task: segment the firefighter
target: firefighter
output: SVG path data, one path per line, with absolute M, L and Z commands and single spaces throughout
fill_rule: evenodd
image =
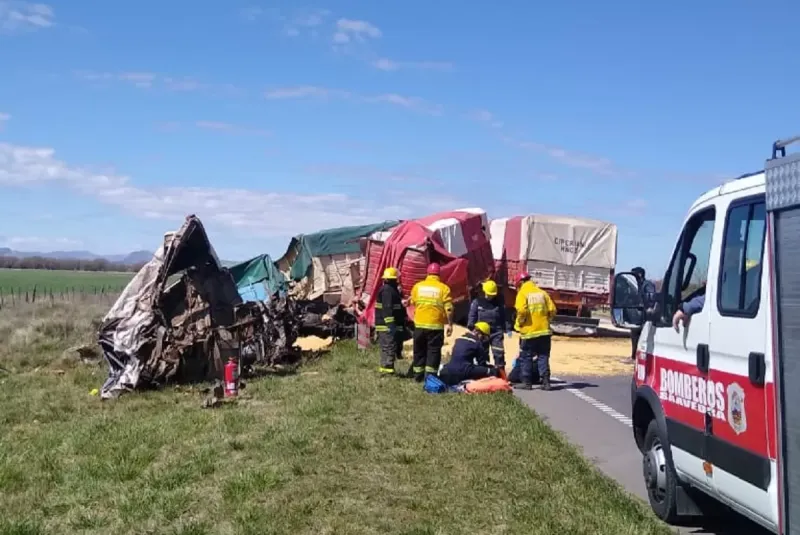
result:
M 408 374 L 420 382 L 424 380 L 425 375 L 438 373 L 445 336 L 452 336 L 452 318 L 453 306 L 449 287 L 440 280 L 441 267 L 436 262 L 428 265 L 426 278 L 413 286 L 408 304 L 415 306 L 414 321 L 413 346 L 413 362 Z
M 488 364 L 488 347 L 486 343 L 491 335 L 491 327 L 487 322 L 477 321 L 469 332 L 457 339 L 454 344 L 450 361 L 442 367 L 439 376 L 444 383 L 450 386 L 455 385 L 463 381 L 479 379 L 487 377 L 500 377 L 499 369 Z
M 533 382 L 533 359 L 537 356 L 537 364 L 543 390 L 550 390 L 550 374 L 549 359 L 551 347 L 551 334 L 550 321 L 556 314 L 556 307 L 549 295 L 534 283 L 526 271 L 519 275 L 517 282 L 517 294 L 515 302 L 516 315 L 515 328 L 520 334 L 520 343 L 519 362 L 521 379 L 522 383 L 516 387 L 526 390 L 531 390 Z
M 506 330 L 506 316 L 505 305 L 502 299 L 498 297 L 498 287 L 495 281 L 489 280 L 482 283 L 482 296 L 475 299 L 471 302 L 468 316 L 467 327 L 472 330 L 477 322 L 486 322 L 490 327 L 491 333 L 484 343 L 491 349 L 494 365 L 501 369 L 505 369 L 505 359 L 503 337 Z
M 398 270 L 393 267 L 388 267 L 384 270 L 382 278 L 384 282 L 377 295 L 375 306 L 375 323 L 381 353 L 379 371 L 382 375 L 389 376 L 395 374 L 395 361 L 401 357 L 406 324 L 406 313 L 398 286 Z

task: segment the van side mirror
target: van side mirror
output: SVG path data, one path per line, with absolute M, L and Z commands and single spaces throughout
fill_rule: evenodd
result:
M 645 323 L 644 310 L 644 305 L 639 287 L 639 283 L 635 275 L 630 272 L 624 272 L 616 275 L 612 289 L 611 319 L 614 326 L 622 328 L 636 328 L 640 327 Z

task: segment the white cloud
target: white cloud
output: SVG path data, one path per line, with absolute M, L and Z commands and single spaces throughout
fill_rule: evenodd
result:
M 318 35 L 316 28 L 324 24 L 330 13 L 328 10 L 320 9 L 312 9 L 308 10 L 299 10 L 294 12 L 284 23 L 284 32 L 291 37 L 299 36 L 303 31 L 309 31 L 314 36 Z
M 140 89 L 162 89 L 176 92 L 207 91 L 224 96 L 237 96 L 243 94 L 242 90 L 231 84 L 214 84 L 204 83 L 188 77 L 163 76 L 152 72 L 140 71 L 105 72 L 83 71 L 75 71 L 73 75 L 85 81 L 94 84 L 120 83 L 129 84 Z
M 381 30 L 376 26 L 364 20 L 356 20 L 344 18 L 339 18 L 336 23 L 336 30 L 333 36 L 333 43 L 340 45 L 355 42 L 363 43 L 370 39 L 376 39 L 382 36 Z
M 492 113 L 486 110 L 474 110 L 468 115 L 472 120 L 488 125 L 494 128 L 502 128 L 504 125 L 504 123 L 496 118 Z
M 352 95 L 350 92 L 322 87 L 304 85 L 306 86 L 294 86 L 290 87 L 276 88 L 269 90 L 264 93 L 265 98 L 270 99 L 289 99 L 312 98 L 326 98 L 330 97 L 347 98 Z
M 78 247 L 83 245 L 82 241 L 75 239 L 60 237 L 18 236 L 0 237 L 0 246 L 29 253 L 32 250 L 50 250 L 69 247 Z
M 423 99 L 416 97 L 408 97 L 392 93 L 380 95 L 373 97 L 366 97 L 367 102 L 383 102 L 402 107 L 410 110 L 432 115 L 440 115 L 444 112 L 441 105 L 431 103 Z
M 372 62 L 372 66 L 379 70 L 390 72 L 401 70 L 425 70 L 450 71 L 454 69 L 454 65 L 449 62 L 423 61 L 397 61 L 386 58 L 380 58 Z
M 285 35 L 295 38 L 307 33 L 314 38 L 319 37 L 320 33 L 330 32 L 333 50 L 345 54 L 351 54 L 375 68 L 383 71 L 418 70 L 450 71 L 454 68 L 453 63 L 440 61 L 398 61 L 376 56 L 374 52 L 370 50 L 369 43 L 382 37 L 384 32 L 371 22 L 342 17 L 330 23 L 331 11 L 323 9 L 296 9 L 285 12 L 275 8 L 264 8 L 253 6 L 239 11 L 239 15 L 248 22 L 254 22 L 263 18 L 280 27 Z
M 271 132 L 263 129 L 239 126 L 230 123 L 211 121 L 196 121 L 194 125 L 198 128 L 236 134 L 246 134 L 262 136 L 270 136 Z
M 110 206 L 138 217 L 168 221 L 175 224 L 191 213 L 197 214 L 206 224 L 234 231 L 242 231 L 254 236 L 281 237 L 343 225 L 364 224 L 387 218 L 406 218 L 415 217 L 431 211 L 430 207 L 445 200 L 427 197 L 413 198 L 407 194 L 396 196 L 398 202 L 388 206 L 383 201 L 351 197 L 345 194 L 320 191 L 311 193 L 278 193 L 261 190 L 238 188 L 184 187 L 147 187 L 135 185 L 128 177 L 111 173 L 97 173 L 88 168 L 69 165 L 57 158 L 52 148 L 29 147 L 0 142 L 0 186 L 61 185 Z
M 264 129 L 217 121 L 199 120 L 189 124 L 190 127 L 230 134 L 245 135 L 250 135 L 268 137 L 272 135 L 271 131 Z M 156 123 L 156 128 L 165 132 L 174 132 L 186 125 L 176 121 L 166 121 Z
M 295 87 L 274 88 L 265 92 L 264 96 L 268 99 L 273 99 L 346 98 L 369 103 L 386 103 L 429 115 L 442 115 L 443 107 L 439 105 L 418 97 L 410 97 L 392 93 L 370 96 L 359 95 L 348 91 L 326 88 L 318 86 L 293 86 Z
M 10 120 L 11 119 L 11 115 L 7 113 L 0 112 L 0 131 L 3 130 L 4 124 Z
M 286 13 L 276 8 L 262 8 L 255 6 L 240 10 L 239 15 L 246 21 L 252 23 L 262 19 L 266 19 L 274 24 L 281 26 L 283 33 L 290 37 L 297 37 L 304 33 L 308 33 L 313 37 L 318 37 L 318 28 L 324 24 L 330 15 L 330 11 L 323 9 L 294 9 Z
M 34 3 L 12 0 L 0 0 L 0 33 L 4 33 L 9 34 L 19 32 L 37 30 L 51 27 L 55 25 L 55 15 L 53 9 L 49 5 L 38 3 Z
M 609 158 L 597 156 L 548 145 L 537 142 L 510 140 L 511 144 L 518 146 L 520 148 L 542 153 L 568 166 L 578 168 L 585 169 L 601 175 L 610 176 L 631 176 L 632 171 L 619 170 Z

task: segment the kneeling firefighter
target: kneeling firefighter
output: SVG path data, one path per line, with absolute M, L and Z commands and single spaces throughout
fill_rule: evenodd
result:
M 476 298 L 471 302 L 468 317 L 467 326 L 471 331 L 477 322 L 486 322 L 490 327 L 490 333 L 486 341 L 487 351 L 490 346 L 495 367 L 502 369 L 506 367 L 503 338 L 504 334 L 507 328 L 505 304 L 498 296 L 498 287 L 495 281 L 489 280 L 482 283 L 483 296 Z
M 397 359 L 401 358 L 403 342 L 405 338 L 406 324 L 406 313 L 398 286 L 398 270 L 393 267 L 389 267 L 384 270 L 383 277 L 384 282 L 378 293 L 375 305 L 375 329 L 378 335 L 380 350 L 380 361 L 379 372 L 384 375 L 393 375 L 395 371 L 395 363 Z
M 488 323 L 479 320 L 474 325 L 471 331 L 458 338 L 454 344 L 450 361 L 443 366 L 439 373 L 439 378 L 449 386 L 455 385 L 463 381 L 479 379 L 490 377 L 499 377 L 500 373 L 498 369 L 488 364 L 488 353 L 486 343 L 490 337 L 491 329 Z

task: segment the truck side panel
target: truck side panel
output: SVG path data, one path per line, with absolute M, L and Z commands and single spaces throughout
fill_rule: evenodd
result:
M 527 269 L 535 283 L 549 293 L 559 310 L 559 314 L 576 315 L 583 308 L 589 309 L 609 304 L 612 273 L 610 269 L 562 265 L 536 261 L 497 261 L 496 266 L 498 277 L 498 284 L 505 288 L 506 306 L 513 307 L 515 293 L 512 287 L 517 276 L 523 269 Z

